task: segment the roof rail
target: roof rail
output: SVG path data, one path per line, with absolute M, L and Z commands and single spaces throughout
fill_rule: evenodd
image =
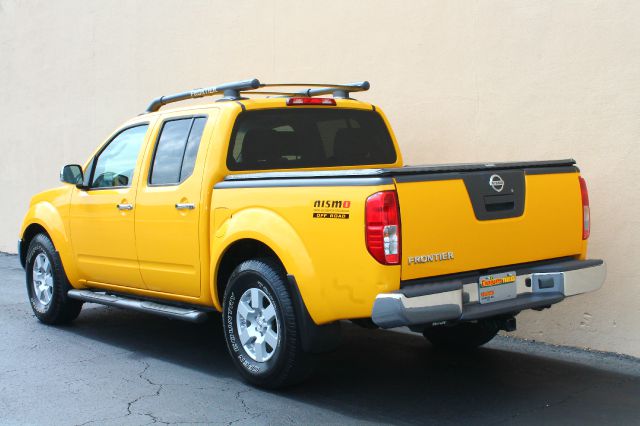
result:
M 149 105 L 146 111 L 148 113 L 157 111 L 164 105 L 193 98 L 197 98 L 219 94 L 223 94 L 228 100 L 233 100 L 240 99 L 240 90 L 248 90 L 260 88 L 260 83 L 258 79 L 253 79 L 251 80 L 247 80 L 223 84 L 218 86 L 205 88 L 196 89 L 189 91 L 159 97 L 153 100 Z
M 263 84 L 257 79 L 227 83 L 212 87 L 196 89 L 156 98 L 149 105 L 145 113 L 156 112 L 164 105 L 189 99 L 222 94 L 224 96 L 216 101 L 225 101 L 245 99 L 240 94 L 248 94 L 274 95 L 285 96 L 298 96 L 311 97 L 332 94 L 334 98 L 345 99 L 349 99 L 349 93 L 354 92 L 366 91 L 371 87 L 368 81 L 343 84 L 296 83 Z M 269 87 L 306 87 L 306 90 L 293 92 L 283 91 L 262 91 L 257 89 L 267 88 Z

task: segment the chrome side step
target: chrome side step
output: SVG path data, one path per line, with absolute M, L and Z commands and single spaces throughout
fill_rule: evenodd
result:
M 122 296 L 87 290 L 81 290 L 73 289 L 68 291 L 68 297 L 87 302 L 111 306 L 160 315 L 174 319 L 178 319 L 197 323 L 205 321 L 208 315 L 205 312 L 194 309 L 185 308 L 148 301 L 124 297 Z

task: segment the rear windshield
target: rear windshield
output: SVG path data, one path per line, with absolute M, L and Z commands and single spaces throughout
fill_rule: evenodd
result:
M 242 112 L 238 117 L 233 130 L 227 161 L 228 170 L 257 170 L 388 164 L 396 162 L 396 152 L 391 138 L 384 122 L 377 112 L 348 109 L 296 108 L 285 108 Z

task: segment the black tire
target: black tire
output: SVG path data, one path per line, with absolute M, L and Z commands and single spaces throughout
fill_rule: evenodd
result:
M 224 293 L 223 308 L 223 326 L 226 343 L 232 359 L 244 379 L 260 387 L 274 389 L 293 385 L 305 379 L 311 371 L 310 358 L 302 350 L 297 320 L 291 296 L 287 288 L 285 274 L 276 262 L 269 259 L 256 259 L 243 262 L 232 272 Z M 251 337 L 248 341 L 249 351 L 242 343 L 238 325 L 244 326 L 244 330 L 256 327 L 250 331 L 259 333 L 260 321 L 244 321 L 241 315 L 237 314 L 241 299 L 246 303 L 246 296 L 254 294 L 251 289 L 258 289 L 262 292 L 260 304 L 273 305 L 276 317 L 271 316 L 271 323 L 262 326 L 277 332 L 277 341 L 276 348 L 266 345 L 261 353 L 266 353 L 269 358 L 261 362 L 256 359 L 257 351 L 251 351 L 251 341 L 256 346 L 258 337 Z M 251 314 L 261 313 L 264 305 L 257 308 L 253 308 L 253 299 L 250 299 Z
M 60 259 L 50 239 L 44 234 L 38 234 L 32 240 L 27 251 L 25 268 L 27 292 L 32 309 L 36 317 L 42 322 L 46 324 L 65 324 L 70 322 L 77 318 L 82 308 L 83 302 L 71 299 L 67 296 L 67 292 L 71 287 L 65 273 Z M 44 255 L 50 264 L 52 283 L 50 301 L 45 304 L 37 297 L 34 285 L 34 264 L 38 258 L 42 260 Z
M 482 320 L 475 322 L 466 322 L 460 323 L 450 326 L 440 326 L 425 328 L 423 334 L 426 339 L 430 341 L 432 345 L 439 348 L 457 350 L 463 350 L 474 349 L 487 343 L 495 337 L 500 329 L 496 321 L 490 320 Z

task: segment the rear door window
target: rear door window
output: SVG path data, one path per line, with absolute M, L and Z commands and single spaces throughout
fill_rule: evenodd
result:
M 204 117 L 169 120 L 164 123 L 157 144 L 151 169 L 149 181 L 150 185 L 174 185 L 183 182 L 192 174 L 200 142 L 206 121 Z
M 396 151 L 385 123 L 376 111 L 347 109 L 297 108 L 282 108 L 278 109 L 247 111 L 240 114 L 235 124 L 227 159 L 228 170 L 259 170 L 343 166 L 393 164 L 396 160 Z

